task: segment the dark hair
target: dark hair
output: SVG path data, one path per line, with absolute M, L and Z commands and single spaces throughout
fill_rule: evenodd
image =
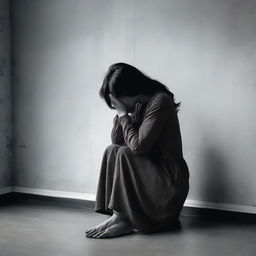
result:
M 104 99 L 109 108 L 114 109 L 111 104 L 111 101 L 109 97 L 110 92 L 116 97 L 127 96 L 135 96 L 139 94 L 153 95 L 158 92 L 163 92 L 171 96 L 173 100 L 176 110 L 178 113 L 180 103 L 175 103 L 173 93 L 169 91 L 169 89 L 164 85 L 156 80 L 151 79 L 136 68 L 128 64 L 124 63 L 115 63 L 110 66 L 106 74 L 99 92 L 100 97 Z

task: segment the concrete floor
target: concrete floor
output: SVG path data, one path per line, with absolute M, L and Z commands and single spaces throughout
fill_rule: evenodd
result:
M 52 201 L 29 200 L 17 201 L 16 203 L 5 203 L 0 206 L 0 256 L 69 256 L 102 256 L 138 255 L 171 256 L 214 256 L 218 255 L 229 256 L 251 256 L 255 255 L 256 249 L 256 224 L 237 223 L 203 220 L 196 217 L 181 217 L 181 222 L 183 227 L 181 231 L 177 231 L 147 235 L 137 233 L 129 236 L 112 239 L 99 240 L 86 238 L 84 234 L 85 230 L 106 219 L 106 216 L 94 213 L 91 204 L 82 206 L 72 204 L 56 204 Z

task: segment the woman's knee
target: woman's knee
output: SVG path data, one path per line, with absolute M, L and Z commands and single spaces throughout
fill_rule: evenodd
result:
M 122 145 L 115 144 L 111 144 L 107 146 L 105 150 L 105 152 L 111 152 L 116 151 L 117 152 L 121 146 Z
M 117 153 L 119 155 L 130 155 L 132 153 L 130 148 L 127 146 L 120 146 Z

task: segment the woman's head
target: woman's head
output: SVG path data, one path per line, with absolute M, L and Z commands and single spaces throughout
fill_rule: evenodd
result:
M 133 97 L 141 94 L 146 95 L 153 95 L 158 92 L 165 92 L 173 98 L 173 95 L 166 86 L 157 81 L 152 79 L 145 75 L 138 69 L 128 64 L 124 63 L 115 63 L 110 66 L 106 74 L 101 88 L 99 93 L 100 97 L 104 99 L 109 108 L 114 109 L 111 103 L 111 98 L 110 100 L 109 94 L 113 94 L 116 98 L 125 97 Z M 175 103 L 176 110 L 180 104 Z

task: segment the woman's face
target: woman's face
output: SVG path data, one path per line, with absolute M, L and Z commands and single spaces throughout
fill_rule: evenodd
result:
M 121 96 L 123 97 L 118 97 L 118 100 L 122 102 L 127 108 L 127 110 L 130 112 L 128 113 L 132 113 L 134 110 L 135 106 L 137 102 L 137 96 Z

